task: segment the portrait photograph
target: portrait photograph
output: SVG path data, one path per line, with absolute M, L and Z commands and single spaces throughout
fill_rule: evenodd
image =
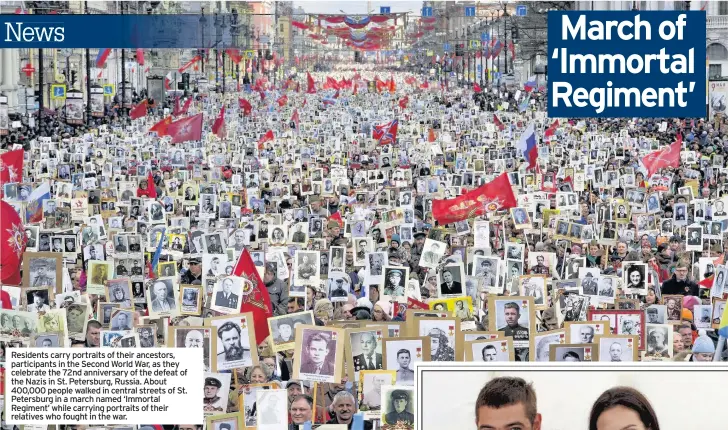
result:
M 170 261 L 168 262 L 159 262 L 157 269 L 157 277 L 173 277 L 177 276 L 177 263 L 174 261 Z
M 622 280 L 624 288 L 626 294 L 632 294 L 647 295 L 647 267 L 645 263 L 625 262 L 623 265 L 623 278 Z
M 384 283 L 386 278 L 384 267 L 387 266 L 388 258 L 387 253 L 381 252 L 371 252 L 366 255 L 366 282 L 370 284 L 380 284 Z
M 62 255 L 55 254 L 51 252 L 25 252 L 23 255 L 23 267 L 26 268 L 23 272 L 23 286 L 32 288 L 47 287 L 52 287 L 56 293 L 62 292 L 62 261 Z
M 296 327 L 300 325 L 310 326 L 314 325 L 314 320 L 313 311 L 307 311 L 267 318 L 271 338 L 273 352 L 292 351 L 296 345 L 295 339 Z
M 345 302 L 348 300 L 348 296 L 351 290 L 351 281 L 349 275 L 343 272 L 331 272 L 326 280 L 327 290 L 327 296 L 332 303 Z
M 239 410 L 246 430 L 257 430 L 257 395 L 258 391 L 262 391 L 275 389 L 276 385 L 269 383 L 265 383 L 257 384 L 249 384 L 245 385 L 239 390 L 238 401 Z
M 645 329 L 646 347 L 642 354 L 642 361 L 671 361 L 673 354 L 673 325 L 669 324 L 645 324 Z
M 157 332 L 158 328 L 157 325 L 138 325 L 134 327 L 139 337 L 139 347 L 144 348 L 150 348 L 157 347 Z
M 347 342 L 345 346 L 345 353 L 347 361 L 347 368 L 350 380 L 358 381 L 360 371 L 365 370 L 380 370 L 384 369 L 383 358 L 383 341 L 385 330 L 378 328 L 360 328 L 356 329 L 348 329 L 346 333 L 347 338 Z
M 720 326 L 720 322 L 723 315 L 725 311 L 726 304 L 726 300 L 713 300 L 712 321 L 712 328 L 717 330 Z
M 281 389 L 273 389 L 269 390 L 258 390 L 256 394 L 256 402 L 257 430 L 278 430 L 287 427 L 288 395 L 287 390 Z
M 381 408 L 381 413 L 380 422 L 385 426 L 397 426 L 396 428 L 404 430 L 413 430 L 415 424 L 414 407 L 415 391 L 413 387 L 390 386 L 386 386 L 382 388 L 383 404 Z
M 166 347 L 173 348 L 203 348 L 203 356 L 204 368 L 206 372 L 215 371 L 217 361 L 212 359 L 212 351 L 217 349 L 217 336 L 215 327 L 206 326 L 168 326 L 168 337 L 169 341 Z
M 147 289 L 146 293 L 147 301 L 147 308 L 150 316 L 154 317 L 165 316 L 177 316 L 179 312 L 177 304 L 179 300 L 179 291 L 175 286 L 175 278 L 158 278 L 147 282 Z
M 132 309 L 133 307 L 132 301 L 131 284 L 129 278 L 108 279 L 105 286 L 107 300 L 111 303 L 118 303 L 120 308 Z
M 505 338 L 486 341 L 471 341 L 465 342 L 463 350 L 465 354 L 464 361 L 469 362 L 502 362 L 515 361 L 513 342 L 512 338 Z
M 222 316 L 206 319 L 205 325 L 209 325 L 217 328 L 217 340 L 214 352 L 217 364 L 216 371 L 222 371 L 254 366 L 258 364 L 258 352 L 253 325 L 253 316 L 251 312 L 241 314 L 232 316 Z
M 564 327 L 568 334 L 569 344 L 589 344 L 594 343 L 594 337 L 600 335 L 610 334 L 610 325 L 608 321 L 589 321 L 587 322 L 580 321 L 576 322 L 565 322 Z
M 666 311 L 666 323 L 671 324 L 675 324 L 680 323 L 682 318 L 683 296 L 681 295 L 663 295 L 660 300 L 661 304 L 665 305 Z
M 294 354 L 294 361 L 293 378 L 309 380 L 313 382 L 325 382 L 334 383 L 339 381 L 343 375 L 344 346 L 345 342 L 344 330 L 333 328 L 323 328 L 314 326 L 298 325 L 295 338 L 301 342 L 297 342 Z
M 45 333 L 41 334 L 34 334 L 32 340 L 31 345 L 36 348 L 57 347 L 63 347 L 63 341 L 64 339 L 61 333 Z
M 347 252 L 345 247 L 335 246 L 331 246 L 329 252 L 329 273 L 337 271 L 344 272 L 346 259 L 345 257 Z
M 365 420 L 377 419 L 381 416 L 382 388 L 386 386 L 396 385 L 396 376 L 394 371 L 388 370 L 365 370 L 361 372 L 357 390 L 358 398 L 358 410 L 363 413 Z
M 465 295 L 464 284 L 465 277 L 464 274 L 464 269 L 462 264 L 454 264 L 452 265 L 446 265 L 438 274 L 439 296 L 442 297 L 456 297 Z
M 242 415 L 239 413 L 227 413 L 229 414 L 224 414 L 209 416 L 206 419 L 206 430 L 245 430 Z
M 511 217 L 516 229 L 528 229 L 532 228 L 532 223 L 528 212 L 525 208 L 518 207 L 512 208 L 510 210 Z
M 638 336 L 630 335 L 604 335 L 595 337 L 595 341 L 599 346 L 600 355 L 599 362 L 634 362 L 638 361 L 638 345 L 639 341 Z
M 504 298 L 488 296 L 489 321 L 489 327 L 513 338 L 513 344 L 515 351 L 515 361 L 530 361 L 529 355 L 532 344 L 531 333 L 536 333 L 535 322 L 535 308 L 533 297 L 512 297 Z
M 110 328 L 111 322 L 112 311 L 121 307 L 118 303 L 101 302 L 97 302 L 97 320 L 101 323 L 103 328 L 108 329 Z
M 72 303 L 65 307 L 66 311 L 68 335 L 71 338 L 77 340 L 85 340 L 86 336 L 87 324 L 91 315 L 91 306 L 87 303 Z
M 366 258 L 367 254 L 374 251 L 374 245 L 371 237 L 364 238 L 357 238 L 353 241 L 354 245 L 354 266 L 366 266 L 367 263 Z
M 654 304 L 649 306 L 645 309 L 646 323 L 655 324 L 667 324 L 667 305 L 662 305 Z
M 548 278 L 544 275 L 526 275 L 519 278 L 519 296 L 533 297 L 534 304 L 536 310 L 544 310 L 548 308 L 547 291 L 547 287 L 546 282 Z
M 180 285 L 180 296 L 181 296 L 179 312 L 180 315 L 200 315 L 202 311 L 204 294 L 203 287 L 200 285 Z
M 396 298 L 406 297 L 406 283 L 409 278 L 409 267 L 388 266 L 384 268 L 384 284 L 383 295 Z
M 226 314 L 238 313 L 240 309 L 244 280 L 242 277 L 230 276 L 221 279 L 216 283 L 212 293 L 212 302 L 210 309 Z
M 439 361 L 448 362 L 455 361 L 455 357 L 462 354 L 462 345 L 458 343 L 456 333 L 460 332 L 460 321 L 457 319 L 434 317 L 414 317 L 413 323 L 415 331 L 410 333 L 411 335 L 430 338 L 430 361 Z
M 124 309 L 113 309 L 111 316 L 111 330 L 118 331 L 123 331 L 132 330 L 133 326 L 133 311 L 128 310 Z
M 36 288 L 32 288 L 24 289 L 23 294 L 24 294 L 23 301 L 26 310 L 33 313 L 46 312 L 50 310 L 50 303 L 52 296 L 52 287 L 38 287 Z
M 424 244 L 423 251 L 420 257 L 419 265 L 426 268 L 435 269 L 439 266 L 440 261 L 444 255 L 447 247 L 445 243 L 428 238 L 426 238 Z
M 645 319 L 645 311 L 618 311 L 616 314 L 617 321 L 616 322 L 616 331 L 612 334 L 625 335 L 638 335 L 640 340 L 639 349 L 644 350 L 646 343 L 645 328 L 646 324 Z M 607 311 L 599 311 L 603 313 Z
M 294 256 L 294 270 L 296 285 L 309 286 L 307 285 L 318 286 L 320 282 L 320 264 L 319 253 L 315 251 L 297 251 Z
M 686 251 L 702 251 L 703 245 L 703 228 L 700 226 L 692 227 L 694 226 L 688 226 L 686 230 L 686 235 L 687 239 L 685 247 Z
M 431 340 L 427 337 L 402 337 L 400 338 L 383 338 L 382 343 L 383 359 L 383 369 L 387 370 L 394 371 L 396 376 L 396 385 L 414 386 L 414 371 L 415 363 L 420 362 L 429 361 L 431 356 L 430 352 Z
M 91 260 L 88 264 L 88 271 L 90 274 L 87 279 L 87 294 L 95 294 L 102 295 L 106 294 L 106 281 L 113 278 L 113 263 L 110 261 Z
M 53 309 L 43 314 L 38 315 L 37 332 L 39 333 L 56 332 L 60 332 L 64 333 L 64 336 L 68 337 L 67 319 L 66 308 L 61 309 Z
M 597 344 L 567 344 L 559 345 L 554 344 L 550 345 L 550 362 L 587 362 L 598 361 L 599 357 L 599 348 Z
M 118 348 L 135 348 L 138 343 L 136 338 L 137 334 L 129 331 L 122 331 L 106 330 L 102 329 L 100 333 L 101 341 L 101 347 Z
M 204 372 L 203 407 L 203 413 L 205 417 L 214 416 L 221 416 L 225 414 L 227 409 L 232 375 L 231 373 L 213 373 L 208 370 Z
M 543 332 L 539 332 L 535 334 L 534 338 L 535 352 L 530 355 L 530 361 L 545 362 L 550 361 L 550 345 L 558 345 L 567 343 L 567 339 L 566 330 L 562 328 L 563 329 L 559 329 Z

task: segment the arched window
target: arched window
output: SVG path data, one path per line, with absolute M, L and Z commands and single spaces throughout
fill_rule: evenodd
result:
M 720 43 L 711 43 L 707 48 L 707 53 L 709 61 L 713 62 L 722 61 L 728 61 L 728 49 Z

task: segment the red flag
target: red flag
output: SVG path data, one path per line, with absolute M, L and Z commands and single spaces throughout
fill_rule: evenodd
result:
M 327 76 L 326 83 L 331 89 L 334 89 L 338 90 L 339 88 L 339 83 L 334 78 Z
M 266 97 L 265 92 L 263 91 L 259 91 L 259 96 L 260 94 L 261 101 L 264 101 Z
M 504 130 L 505 126 L 504 125 L 501 121 L 496 114 L 493 114 L 493 121 L 496 126 L 500 131 Z
M 544 139 L 545 141 L 550 140 L 550 137 L 554 135 L 556 131 L 556 130 L 559 126 L 559 122 L 557 118 L 547 129 L 544 134 Z
M 425 80 L 420 86 L 421 89 L 428 89 L 429 87 L 429 82 Z
M 202 133 L 203 115 L 202 113 L 189 117 L 181 119 L 170 124 L 167 129 L 168 135 L 172 137 L 171 143 L 179 143 L 189 141 L 201 140 Z
M 476 93 L 480 93 L 482 92 L 482 88 L 476 83 L 474 81 L 473 86 L 473 91 Z
M 374 125 L 372 133 L 372 138 L 378 140 L 380 145 L 392 144 L 396 142 L 397 137 L 398 125 L 398 120 L 396 119 L 387 123 L 379 125 Z
M 179 97 L 175 97 L 175 105 L 173 109 L 172 114 L 174 116 L 179 116 L 181 113 L 180 101 Z
M 168 126 L 172 123 L 172 117 L 168 116 L 162 120 L 152 126 L 149 130 L 149 132 L 156 132 L 159 137 L 167 135 L 167 130 Z
M 433 200 L 432 205 L 432 212 L 435 219 L 442 225 L 448 224 L 504 209 L 515 207 L 517 204 L 507 173 L 503 173 L 492 181 L 474 190 L 461 195 L 454 199 L 446 200 Z
M 329 220 L 333 220 L 337 222 L 338 223 L 341 228 L 342 226 L 343 228 L 344 224 L 343 220 L 339 212 L 338 211 L 334 213 L 329 217 Z
M 137 49 L 136 52 L 137 62 L 138 64 L 143 66 L 145 64 L 145 60 L 144 56 L 143 49 Z
M 0 200 L 0 282 L 9 285 L 20 285 L 22 281 L 20 274 L 23 253 L 24 253 L 27 241 L 27 237 L 22 223 L 20 217 L 13 207 L 4 200 Z
M 214 122 L 212 127 L 212 131 L 218 138 L 222 139 L 225 132 L 225 117 L 224 119 L 225 111 L 225 107 L 223 106 L 218 116 Z
M 267 288 L 260 278 L 254 263 L 247 248 L 244 248 L 233 270 L 233 276 L 242 277 L 244 280 L 244 290 L 247 294 L 242 295 L 242 300 L 240 310 L 241 313 L 251 312 L 253 316 L 254 326 L 256 338 L 256 343 L 260 344 L 268 338 L 269 334 L 267 319 L 273 316 L 271 303 Z
M 312 94 L 316 93 L 315 83 L 312 77 L 308 71 L 307 73 L 307 83 L 308 87 L 307 89 L 307 93 Z
M 405 78 L 405 82 L 410 85 L 412 85 L 416 84 L 416 78 L 412 76 L 407 76 L 409 77 Z
M 157 193 L 155 184 L 153 176 L 151 171 L 149 171 L 147 181 L 147 186 L 149 191 L 148 196 L 152 199 L 156 199 L 157 197 Z
M 352 95 L 357 95 L 358 91 L 358 83 L 355 83 L 354 86 Z
M 428 134 L 428 142 L 430 142 L 431 143 L 436 141 L 436 133 L 434 129 L 430 128 Z
M 191 105 L 192 101 L 192 97 L 188 97 L 190 98 L 187 98 L 182 108 L 180 110 L 179 105 L 179 99 L 176 99 L 176 103 L 175 108 L 176 114 L 173 110 L 173 115 L 177 116 L 182 115 L 187 113 Z
M 2 185 L 6 183 L 21 182 L 23 178 L 24 149 L 19 149 L 17 150 L 11 151 L 0 154 L 0 193 L 2 190 Z
M 277 102 L 280 108 L 286 105 L 288 100 L 288 98 L 285 94 L 277 99 Z
M 405 97 L 399 100 L 399 106 L 403 109 L 405 109 L 406 108 L 409 101 L 409 100 L 408 96 L 405 96 Z
M 145 117 L 147 114 L 147 101 L 146 99 L 132 108 L 129 113 L 130 117 L 132 120 Z
M 680 155 L 682 143 L 682 137 L 679 133 L 676 142 L 666 147 L 651 153 L 642 158 L 642 162 L 647 170 L 648 173 L 646 177 L 651 177 L 655 172 L 661 168 L 670 167 L 679 167 L 680 163 Z
M 515 46 L 512 40 L 509 42 L 508 48 L 511 53 L 512 61 L 515 61 L 516 54 L 515 50 Z
M 239 106 L 243 111 L 244 116 L 249 116 L 252 110 L 252 106 L 247 100 L 243 98 L 239 98 Z
M 258 144 L 258 149 L 263 149 L 265 143 L 274 140 L 274 134 L 272 130 L 269 130 L 259 139 Z

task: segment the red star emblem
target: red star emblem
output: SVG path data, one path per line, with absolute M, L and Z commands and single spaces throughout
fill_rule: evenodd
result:
M 337 334 L 336 332 L 332 332 L 332 340 L 337 340 Z
M 416 350 L 417 354 L 417 357 L 420 358 L 421 356 L 421 348 L 417 348 Z
M 376 331 L 377 339 L 377 341 L 381 341 L 382 339 L 382 332 L 380 331 Z
M 246 328 L 246 324 L 247 324 L 246 318 L 242 318 L 240 321 L 241 328 L 245 329 Z

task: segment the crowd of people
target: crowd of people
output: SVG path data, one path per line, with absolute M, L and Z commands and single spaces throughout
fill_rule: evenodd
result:
M 414 425 L 414 363 L 424 361 L 712 361 L 726 358 L 716 332 L 725 308 L 726 159 L 728 140 L 726 119 L 558 119 L 545 116 L 545 89 L 483 85 L 457 87 L 444 80 L 399 73 L 387 75 L 352 69 L 308 74 L 274 84 L 261 77 L 233 93 L 202 89 L 186 98 L 161 102 L 133 120 L 117 108 L 104 119 L 85 127 L 69 126 L 48 115 L 36 130 L 23 126 L 2 138 L 3 158 L 22 150 L 22 172 L 1 177 L 4 204 L 17 212 L 24 234 L 15 237 L 22 276 L 3 279 L 4 302 L 0 320 L 2 347 L 197 347 L 205 349 L 204 409 L 208 427 L 231 430 L 255 427 L 296 429 L 305 422 L 351 425 L 361 417 L 364 429 L 411 429 Z M 645 166 L 644 157 L 674 145 L 681 145 L 680 164 Z M 536 158 L 517 145 L 531 129 L 535 136 Z M 195 123 L 179 123 L 202 115 L 199 138 L 185 138 Z M 2 230 L 18 227 L 5 217 Z

